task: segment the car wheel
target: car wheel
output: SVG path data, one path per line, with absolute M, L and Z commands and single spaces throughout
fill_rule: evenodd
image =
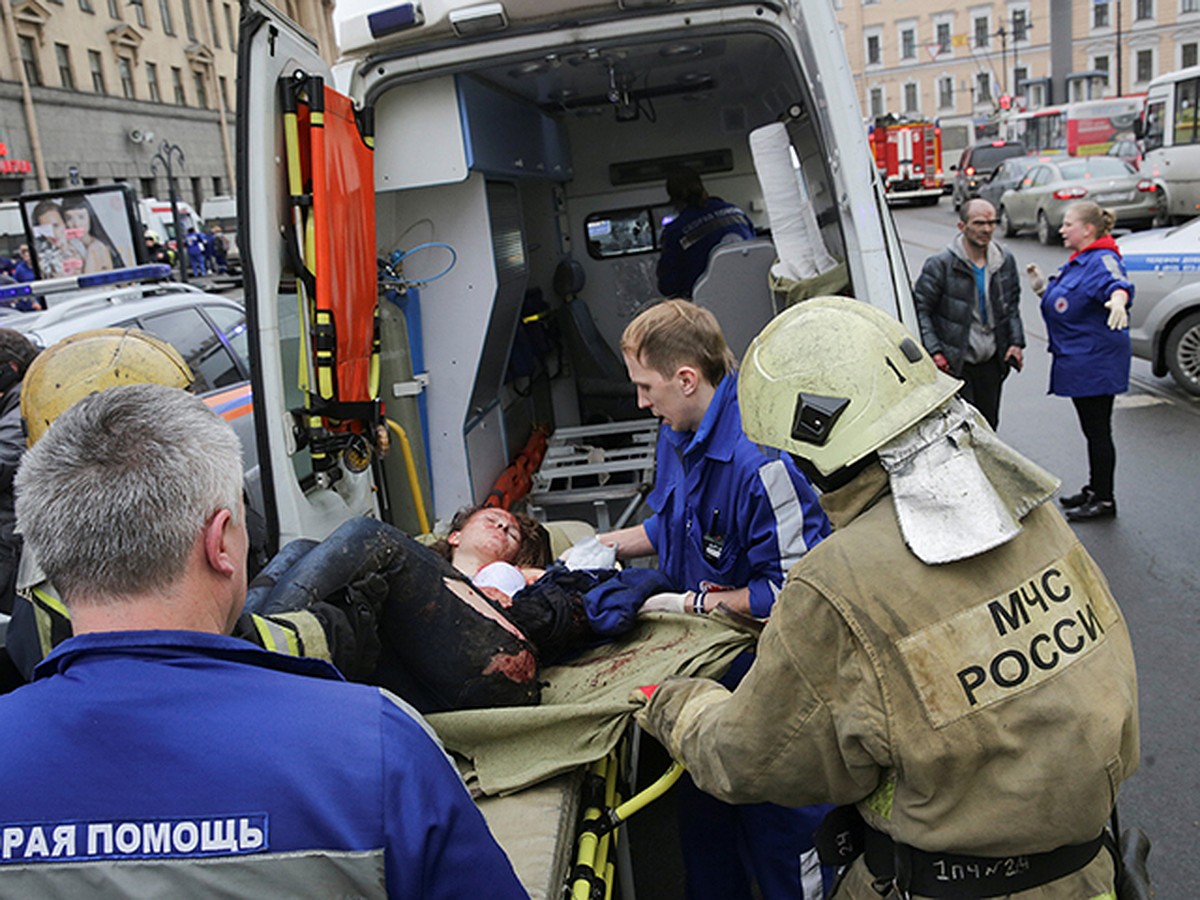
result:
M 1184 390 L 1191 394 L 1200 396 L 1200 311 L 1188 315 L 1173 327 L 1168 336 L 1165 349 L 1167 365 L 1173 377 Z
M 1054 232 L 1044 211 L 1039 211 L 1037 219 L 1037 235 L 1039 242 L 1043 245 L 1048 246 L 1052 243 L 1054 236 Z
M 1001 206 L 999 214 L 999 226 L 1004 237 L 1012 237 L 1016 236 L 1018 230 L 1013 224 L 1006 208 Z
M 1157 228 L 1167 227 L 1172 224 L 1169 210 L 1169 206 L 1166 194 L 1160 187 L 1155 190 L 1155 211 L 1152 223 L 1152 227 Z

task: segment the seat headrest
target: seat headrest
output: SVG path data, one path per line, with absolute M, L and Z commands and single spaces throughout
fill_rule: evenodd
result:
M 585 276 L 583 268 L 580 263 L 570 256 L 560 261 L 554 273 L 553 280 L 553 288 L 557 297 L 564 298 L 570 295 L 577 294 L 582 291 L 585 283 Z

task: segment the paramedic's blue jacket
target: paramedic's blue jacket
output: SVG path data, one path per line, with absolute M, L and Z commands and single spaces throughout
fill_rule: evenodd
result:
M 786 455 L 760 448 L 743 435 L 737 396 L 737 375 L 731 373 L 722 380 L 696 432 L 676 432 L 662 425 L 657 446 L 655 486 L 647 501 L 655 513 L 643 524 L 659 558 L 659 568 L 680 592 L 714 585 L 732 590 L 749 586 L 751 611 L 757 617 L 767 617 L 788 571 L 805 552 L 830 533 L 830 525 L 810 484 Z
M 0 809 L 0 896 L 65 898 L 151 896 L 514 898 L 527 896 L 444 753 L 403 703 L 375 688 L 344 683 L 331 665 L 274 654 L 224 636 L 176 631 L 81 634 L 61 644 L 36 668 L 35 681 L 0 699 L 0 770 L 5 781 Z
M 708 258 L 713 249 L 725 240 L 734 238 L 748 240 L 756 237 L 753 224 L 741 209 L 717 197 L 709 197 L 702 207 L 685 207 L 663 230 L 661 241 L 661 255 L 656 271 L 659 291 L 666 297 L 691 297 L 694 285 L 707 268 Z

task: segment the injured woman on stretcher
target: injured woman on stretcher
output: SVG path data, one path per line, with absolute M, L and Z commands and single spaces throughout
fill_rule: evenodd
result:
M 325 623 L 332 655 L 349 678 L 386 687 L 425 713 L 446 747 L 465 761 L 471 790 L 485 795 L 508 794 L 603 757 L 620 739 L 638 706 L 630 697 L 636 688 L 674 676 L 720 677 L 735 656 L 755 643 L 751 628 L 718 615 L 698 616 L 646 610 L 645 600 L 672 589 L 657 569 L 572 568 L 551 558 L 544 529 L 531 520 L 494 509 L 470 509 L 454 518 L 448 537 L 430 548 L 391 526 L 369 518 L 351 519 L 322 542 L 294 541 L 279 552 L 249 586 L 245 612 L 263 615 L 314 607 L 335 597 L 353 634 L 341 642 Z

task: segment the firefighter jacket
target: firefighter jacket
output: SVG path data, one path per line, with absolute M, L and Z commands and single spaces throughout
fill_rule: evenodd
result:
M 0 895 L 74 898 L 156 896 L 518 898 L 527 896 L 452 765 L 422 720 L 398 699 L 376 688 L 346 684 L 327 663 L 269 653 L 225 636 L 176 631 L 81 634 L 64 643 L 40 664 L 33 682 L 0 699 L 0 715 L 9 726 L 0 753 L 6 785 L 0 820 Z
M 822 497 L 836 530 L 792 569 L 761 638 L 753 667 L 732 696 L 714 681 L 670 679 L 657 690 L 641 717 L 705 790 L 728 802 L 855 803 L 869 825 L 901 843 L 923 850 L 1000 858 L 1044 852 L 1097 839 L 1110 813 L 1120 785 L 1138 766 L 1135 669 L 1127 627 L 1100 571 L 1056 510 L 1046 503 L 1029 512 L 1017 537 L 978 556 L 938 566 L 924 565 L 905 547 L 883 470 L 873 465 L 845 487 Z M 1038 899 L 1102 897 L 1111 887 L 1111 864 L 1102 851 L 1084 868 L 1036 891 Z M 878 897 L 841 891 L 839 897 Z

